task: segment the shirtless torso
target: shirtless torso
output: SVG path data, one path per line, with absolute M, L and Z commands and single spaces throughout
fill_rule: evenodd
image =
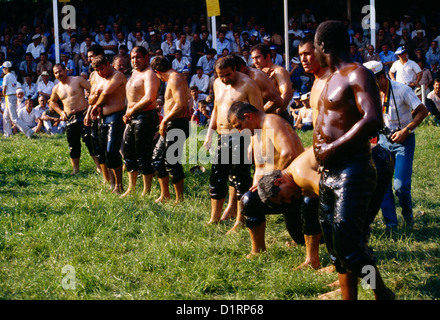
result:
M 90 104 L 95 106 L 95 109 L 101 110 L 100 113 L 103 116 L 109 115 L 119 111 L 123 111 L 125 109 L 126 97 L 126 77 L 121 72 L 114 70 L 110 65 L 106 73 L 97 70 L 97 75 L 95 77 L 91 92 L 91 98 L 89 101 Z M 92 116 L 97 113 L 92 111 Z
M 280 93 L 275 85 L 275 83 L 269 78 L 267 74 L 260 70 L 252 67 L 247 67 L 242 72 L 246 74 L 257 83 L 257 85 L 260 90 L 263 100 L 263 104 L 264 104 L 263 108 L 266 113 L 273 113 L 280 107 L 284 104 L 284 102 L 280 95 Z
M 248 76 L 239 72 L 235 72 L 235 77 L 233 82 L 227 80 L 226 82 L 222 81 L 220 75 L 223 75 L 224 70 L 218 70 L 219 77 L 214 81 L 214 91 L 215 95 L 213 116 L 211 118 L 211 123 L 216 127 L 214 128 L 220 134 L 229 132 L 232 128 L 227 119 L 228 111 L 233 102 L 238 101 L 248 102 L 260 110 L 263 110 L 263 102 L 261 93 L 257 85 L 257 83 Z M 228 67 L 226 71 L 227 72 L 232 71 Z
M 58 106 L 58 100 L 62 100 L 64 111 L 67 115 L 71 115 L 83 111 L 88 108 L 88 103 L 85 97 L 85 91 L 90 91 L 91 86 L 88 81 L 81 77 L 71 77 L 69 76 L 64 79 L 54 86 L 51 97 L 49 102 L 54 108 L 57 112 L 61 110 Z M 59 115 L 63 116 L 61 111 Z M 66 119 L 62 118 L 61 120 L 65 121 Z

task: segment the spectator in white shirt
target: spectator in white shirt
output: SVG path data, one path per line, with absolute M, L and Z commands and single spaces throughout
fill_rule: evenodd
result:
M 149 45 L 147 41 L 145 40 L 144 35 L 141 31 L 137 31 L 135 34 L 134 46 L 141 46 L 146 48 L 148 52 L 149 46 Z
M 48 99 L 44 96 L 39 96 L 38 99 L 38 105 L 35 109 L 35 111 L 37 114 L 37 118 L 40 119 L 44 112 L 45 111 L 49 110 L 49 106 L 47 103 Z
M 25 108 L 20 110 L 15 125 L 29 138 L 35 133 L 39 133 L 41 129 L 42 125 L 42 121 L 40 121 L 37 113 L 35 109 L 33 108 L 34 104 L 33 100 L 29 99 L 25 101 Z
M 199 94 L 203 93 L 206 94 L 208 93 L 209 83 L 209 76 L 203 73 L 203 69 L 201 66 L 197 66 L 196 69 L 196 74 L 195 74 L 191 77 L 190 86 L 189 84 L 190 87 L 197 86 L 199 91 Z
M 190 59 L 191 53 L 191 43 L 187 40 L 187 36 L 186 33 L 182 32 L 181 32 L 175 42 L 175 46 L 176 50 L 180 50 L 182 52 L 182 56 L 187 58 Z
M 60 51 L 67 53 L 69 53 L 70 57 L 73 61 L 75 64 L 76 69 L 81 55 L 80 46 L 81 45 L 77 42 L 77 38 L 78 39 L 76 34 L 75 34 L 70 37 L 70 41 L 65 43 L 60 46 Z
M 176 50 L 175 54 L 175 58 L 172 62 L 172 68 L 178 72 L 181 73 L 183 73 L 184 69 L 189 70 L 191 69 L 191 65 L 187 57 L 182 55 L 182 51 L 180 50 Z
M 36 99 L 38 95 L 37 86 L 37 84 L 33 82 L 32 83 L 32 79 L 31 75 L 27 74 L 25 77 L 25 80 L 22 86 L 23 91 L 24 89 L 24 94 L 27 99 Z
M 22 88 L 18 88 L 16 91 L 17 101 L 17 108 L 16 106 L 17 114 L 21 109 L 25 108 L 25 103 L 26 99 L 25 97 L 24 90 Z
M 26 52 L 30 52 L 35 60 L 39 59 L 42 52 L 45 52 L 45 48 L 43 44 L 41 42 L 41 36 L 38 34 L 37 34 L 32 37 L 32 43 L 29 44 L 26 50 Z
M 80 48 L 80 58 L 78 62 L 78 66 L 80 73 L 83 72 L 88 72 L 89 66 L 90 64 L 88 60 L 87 53 L 88 50 L 92 45 L 97 44 L 93 41 L 93 37 L 89 35 L 85 36 L 85 40 L 81 43 Z
M 161 48 L 163 52 L 164 56 L 166 56 L 169 58 L 174 59 L 174 55 L 176 50 L 175 42 L 173 40 L 173 34 L 167 32 L 165 40 L 161 44 Z
M 41 75 L 42 80 L 37 83 L 37 91 L 40 96 L 43 96 L 49 99 L 52 93 L 53 88 L 54 86 L 54 82 L 49 80 L 49 75 L 48 71 L 43 71 Z
M 399 60 L 395 61 L 391 67 L 389 73 L 391 80 L 399 82 L 407 85 L 414 89 L 419 86 L 420 81 L 422 76 L 422 71 L 418 64 L 408 58 L 408 54 L 403 47 L 399 47 L 395 53 L 398 56 Z

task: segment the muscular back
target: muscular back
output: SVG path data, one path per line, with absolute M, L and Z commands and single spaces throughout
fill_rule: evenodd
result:
M 265 112 L 274 112 L 278 108 L 283 107 L 283 100 L 280 95 L 280 93 L 273 80 L 271 80 L 267 74 L 260 70 L 255 68 L 249 67 L 248 72 L 249 77 L 254 80 L 257 84 L 261 92 L 263 100 Z
M 177 72 L 173 72 L 168 81 L 167 86 L 164 97 L 165 101 L 164 108 L 164 112 L 165 116 L 170 116 L 168 115 L 173 114 L 172 118 L 189 117 L 190 103 L 192 98 L 190 92 L 187 82 L 183 75 Z

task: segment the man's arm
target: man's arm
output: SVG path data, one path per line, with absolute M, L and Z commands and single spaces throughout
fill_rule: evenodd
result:
M 117 72 L 115 74 L 99 95 L 96 102 L 93 104 L 97 107 L 103 106 L 105 103 L 108 97 L 112 97 L 110 96 L 122 85 L 123 85 L 126 80 L 124 76 L 121 73 Z
M 217 129 L 217 102 L 215 98 L 214 99 L 214 104 L 207 132 L 205 139 L 204 144 L 203 144 L 206 150 L 210 150 L 212 142 L 212 137 L 214 133 Z M 215 88 L 215 84 L 217 81 L 217 79 L 214 85 Z
M 281 67 L 276 69 L 274 76 L 278 84 L 278 88 L 283 102 L 282 106 L 278 109 L 278 113 L 285 111 L 293 96 L 293 90 L 289 75 L 289 74 L 285 68 Z
M 60 115 L 60 120 L 62 121 L 66 121 L 67 119 L 67 114 L 60 108 L 58 104 L 59 96 L 57 92 L 57 86 L 55 86 L 53 90 L 50 98 L 48 101 L 49 105 Z
M 287 125 L 285 120 L 278 116 L 268 116 L 268 122 L 267 126 L 273 130 L 274 139 L 273 142 L 275 151 L 279 153 L 279 157 L 278 168 L 285 168 L 299 155 L 304 151 L 304 147 L 300 139 L 291 127 L 290 125 Z
M 247 88 L 247 92 L 249 103 L 258 109 L 262 111 L 264 111 L 263 104 L 263 100 L 261 92 L 257 84 L 254 80 L 249 77 L 246 79 L 247 83 L 246 88 Z
M 424 104 L 421 103 L 416 107 L 412 113 L 413 120 L 404 128 L 394 133 L 392 137 L 391 137 L 393 142 L 398 143 L 403 143 L 404 141 L 411 132 L 413 132 L 428 115 L 429 114 L 427 109 Z

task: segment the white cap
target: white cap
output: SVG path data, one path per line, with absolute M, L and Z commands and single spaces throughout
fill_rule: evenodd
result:
M 383 64 L 381 62 L 372 60 L 373 61 L 369 61 L 363 64 L 366 68 L 370 69 L 374 74 L 376 74 L 381 71 L 383 70 Z
M 12 63 L 9 61 L 5 61 L 2 66 L 5 68 L 12 68 Z
M 296 64 L 300 64 L 301 63 L 298 57 L 295 57 L 291 59 L 291 62 Z

